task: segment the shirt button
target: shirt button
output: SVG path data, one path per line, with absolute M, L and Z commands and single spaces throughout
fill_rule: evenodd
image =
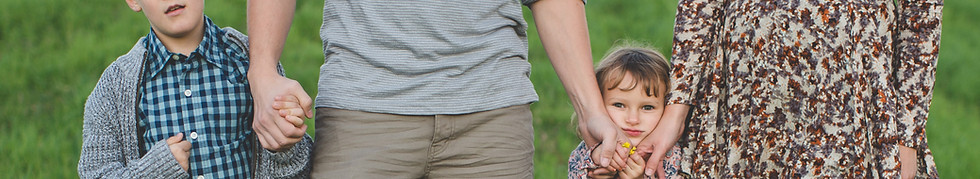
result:
M 204 176 L 203 175 L 199 175 L 195 178 L 200 179 L 204 179 Z
M 176 60 L 180 60 L 180 56 L 175 54 L 176 55 L 172 55 L 172 59 L 173 58 Z
M 198 138 L 198 133 L 194 132 L 192 132 L 192 134 L 191 132 L 189 136 L 191 140 L 196 139 Z
M 184 92 L 184 95 L 188 97 L 192 96 L 191 95 L 191 90 L 190 89 L 186 89 Z

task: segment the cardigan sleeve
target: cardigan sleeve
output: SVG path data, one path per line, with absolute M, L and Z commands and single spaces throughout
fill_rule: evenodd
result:
M 925 127 L 933 92 L 939 49 L 943 0 L 898 0 L 896 28 L 893 35 L 895 46 L 895 55 L 892 64 L 894 70 L 892 82 L 896 92 L 896 98 L 898 125 L 898 129 L 900 137 L 899 142 L 908 147 L 915 148 L 924 144 L 925 136 Z
M 309 178 L 312 166 L 310 161 L 312 148 L 312 138 L 308 135 L 304 135 L 303 139 L 288 150 L 280 152 L 272 152 L 258 145 L 255 147 L 258 154 L 256 170 L 256 178 Z M 253 143 L 259 144 L 259 140 Z
M 103 74 L 93 91 L 89 96 L 85 104 L 83 128 L 83 143 L 81 149 L 78 170 L 80 178 L 185 178 L 189 176 L 179 165 L 164 141 L 157 142 L 148 150 L 147 154 L 137 159 L 127 161 L 126 150 L 136 146 L 125 146 L 122 139 L 126 136 L 119 127 L 126 119 L 120 119 L 118 113 L 124 110 L 118 109 L 121 94 L 124 93 L 118 79 L 120 71 L 117 66 L 110 66 Z
M 668 104 L 686 104 L 693 105 L 694 98 L 698 92 L 701 81 L 706 78 L 705 69 L 710 66 L 709 63 L 715 48 L 718 44 L 715 43 L 719 26 L 721 14 L 721 2 L 709 0 L 681 0 L 679 3 L 676 16 L 674 30 L 672 64 L 671 81 L 671 87 L 666 99 Z

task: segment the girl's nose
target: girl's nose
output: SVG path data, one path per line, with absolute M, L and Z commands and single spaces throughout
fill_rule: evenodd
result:
M 638 112 L 634 110 L 630 110 L 632 111 L 628 112 L 628 117 L 627 115 L 626 121 L 628 124 L 635 125 L 639 123 L 638 114 Z

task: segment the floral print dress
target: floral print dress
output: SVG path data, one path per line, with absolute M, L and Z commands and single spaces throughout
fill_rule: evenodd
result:
M 917 149 L 918 165 L 917 178 L 937 178 L 936 167 L 925 137 L 925 126 L 932 95 L 941 29 L 942 0 L 789 0 L 767 1 L 735 0 L 680 0 L 675 23 L 673 55 L 673 87 L 667 103 L 693 105 L 685 132 L 681 137 L 682 155 L 681 172 L 690 173 L 695 178 L 726 178 L 775 177 L 810 178 L 816 176 L 840 178 L 899 177 L 898 146 L 902 145 Z

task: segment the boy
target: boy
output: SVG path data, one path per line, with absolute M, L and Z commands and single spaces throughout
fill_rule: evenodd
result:
M 310 136 L 304 136 L 299 140 L 285 142 L 288 147 L 278 151 L 269 151 L 260 147 L 251 129 L 252 111 L 251 95 L 245 73 L 248 69 L 247 37 L 232 28 L 219 29 L 203 13 L 204 1 L 173 2 L 158 0 L 125 0 L 132 10 L 144 13 L 151 26 L 151 32 L 139 40 L 130 52 L 120 57 L 106 69 L 86 103 L 84 116 L 83 143 L 78 169 L 81 178 L 243 178 L 304 177 L 309 175 Z M 287 118 L 292 124 L 305 129 L 305 125 L 297 118 Z

